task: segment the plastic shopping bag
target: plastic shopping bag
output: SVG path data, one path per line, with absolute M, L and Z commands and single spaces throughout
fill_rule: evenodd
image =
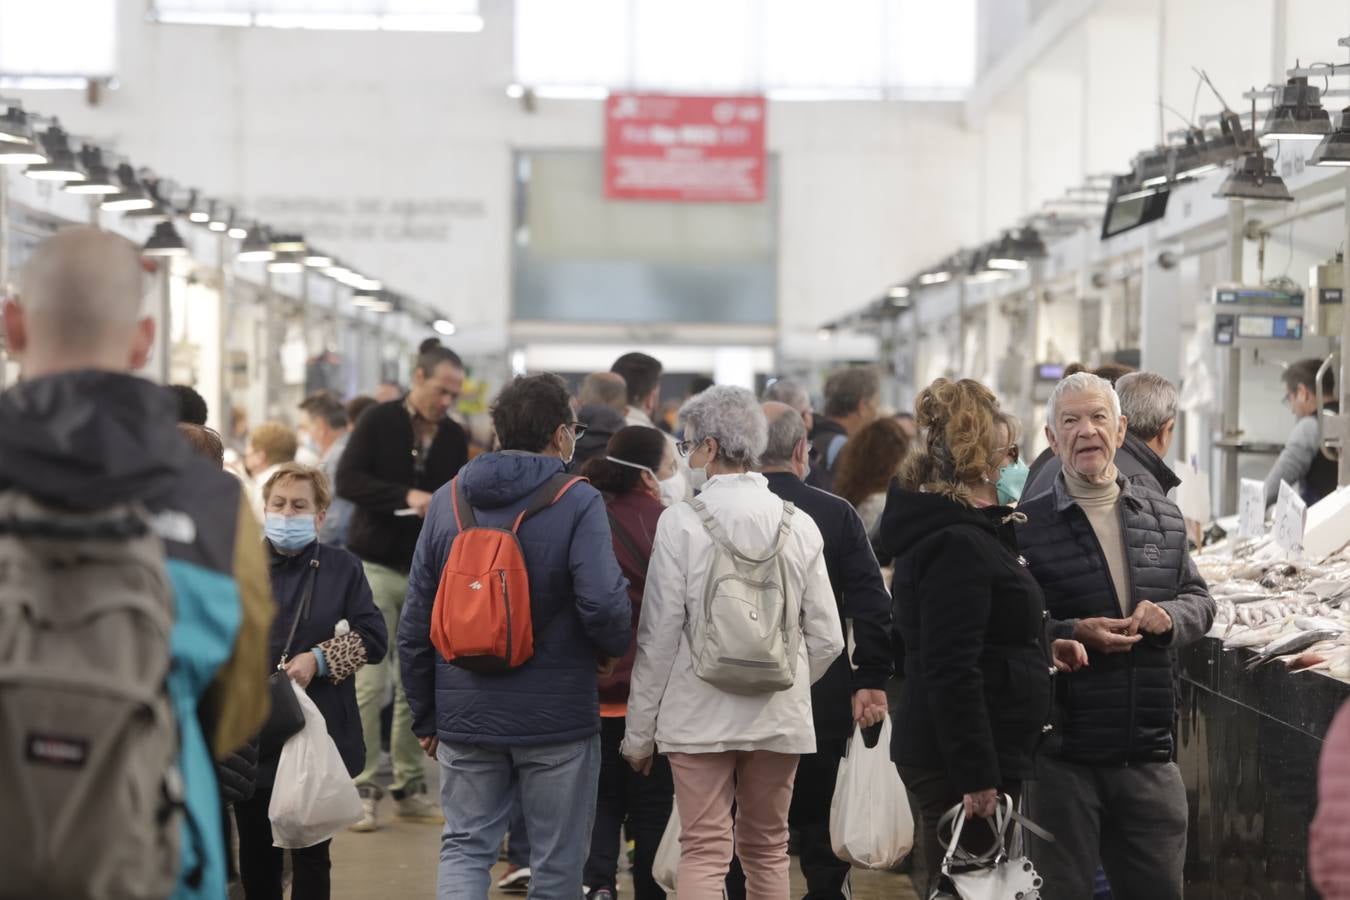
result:
M 268 810 L 275 846 L 287 849 L 298 849 L 312 846 L 329 839 L 361 818 L 362 808 L 360 798 L 337 748 L 328 733 L 323 716 L 304 690 L 292 682 L 305 718 L 304 728 L 287 740 L 280 754 L 273 791 Z
M 891 720 L 889 716 L 884 720 L 876 746 L 869 748 L 864 745 L 860 727 L 856 727 L 845 757 L 840 764 L 830 812 L 830 832 L 832 849 L 839 858 L 864 868 L 885 869 L 897 865 L 913 848 L 914 824 L 905 788 L 890 757 Z
M 680 838 L 682 828 L 677 805 L 672 804 L 672 813 L 657 849 L 652 866 L 652 877 L 661 888 L 668 893 L 675 893 L 678 867 L 681 855 Z

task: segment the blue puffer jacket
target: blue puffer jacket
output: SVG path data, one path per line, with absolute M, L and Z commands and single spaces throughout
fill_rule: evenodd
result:
M 441 660 L 430 640 L 430 620 L 441 571 L 457 532 L 452 505 L 451 484 L 436 491 L 418 543 L 398 633 L 399 659 L 416 735 L 464 744 L 539 745 L 581 740 L 600 732 L 596 668 L 597 657 L 623 657 L 630 641 L 631 606 L 625 579 L 614 556 L 610 528 L 601 494 L 588 484 L 575 485 L 557 503 L 527 520 L 518 532 L 529 575 L 535 656 L 518 670 L 499 674 L 472 673 Z M 482 455 L 460 471 L 466 493 L 480 526 L 508 528 L 535 491 L 565 467 L 559 458 L 515 452 Z

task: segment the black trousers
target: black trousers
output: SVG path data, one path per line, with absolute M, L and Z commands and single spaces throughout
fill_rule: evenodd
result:
M 945 851 L 937 836 L 937 825 L 944 814 L 963 800 L 962 795 L 951 785 L 945 770 L 929 769 L 901 766 L 899 771 L 906 788 L 919 804 L 919 808 L 914 810 L 916 822 L 922 829 L 923 861 L 930 891 L 940 873 Z M 969 822 L 963 829 L 961 845 L 970 852 L 978 854 L 988 850 L 993 842 L 993 831 L 982 821 Z M 1001 791 L 1010 795 L 1016 803 L 1020 796 L 1021 781 L 1012 781 L 999 787 Z
M 616 891 L 621 832 L 626 820 L 636 846 L 632 873 L 636 900 L 663 900 L 666 895 L 653 879 L 651 873 L 655 855 L 671 814 L 673 802 L 673 783 L 669 762 L 661 755 L 654 756 L 650 775 L 636 773 L 622 757 L 619 750 L 626 723 L 625 718 L 603 718 L 601 733 L 601 767 L 590 853 L 584 868 L 583 882 L 589 889 L 606 888 Z
M 283 850 L 274 846 L 268 810 L 272 790 L 260 786 L 252 799 L 234 804 L 235 821 L 238 829 L 240 877 L 246 900 L 283 900 Z M 292 883 L 291 900 L 330 900 L 330 840 L 311 847 L 291 851 Z

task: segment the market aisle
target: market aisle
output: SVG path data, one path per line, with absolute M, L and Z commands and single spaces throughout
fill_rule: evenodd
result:
M 379 900 L 384 897 L 404 900 L 434 900 L 435 870 L 441 826 L 402 823 L 392 819 L 392 806 L 386 798 L 381 821 L 389 823 L 373 834 L 344 833 L 335 838 L 333 846 L 332 900 Z M 917 900 L 907 876 L 855 870 L 852 881 L 854 900 Z M 793 897 L 800 897 L 805 890 L 794 858 L 793 863 Z M 625 876 L 621 876 L 621 896 L 632 897 L 631 881 Z M 495 891 L 490 895 L 493 899 L 523 896 L 502 894 Z M 494 872 L 500 873 L 504 866 L 502 862 Z

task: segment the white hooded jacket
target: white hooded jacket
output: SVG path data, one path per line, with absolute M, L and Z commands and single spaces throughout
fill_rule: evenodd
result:
M 811 517 L 799 514 L 792 518 L 791 534 L 782 552 L 789 573 L 786 588 L 799 594 L 803 637 L 799 644 L 796 681 L 789 690 L 755 695 L 728 694 L 696 676 L 685 623 L 702 607 L 706 580 L 716 547 L 693 508 L 685 502 L 671 507 L 660 518 L 646 583 L 622 752 L 635 758 L 651 755 L 654 745 L 662 752 L 697 753 L 764 750 L 793 754 L 812 753 L 816 749 L 810 689 L 845 649 L 838 611 L 822 554 L 823 540 Z M 708 481 L 700 496 L 733 544 L 749 554 L 763 554 L 773 543 L 783 515 L 783 502 L 770 491 L 762 474 L 719 475 Z

